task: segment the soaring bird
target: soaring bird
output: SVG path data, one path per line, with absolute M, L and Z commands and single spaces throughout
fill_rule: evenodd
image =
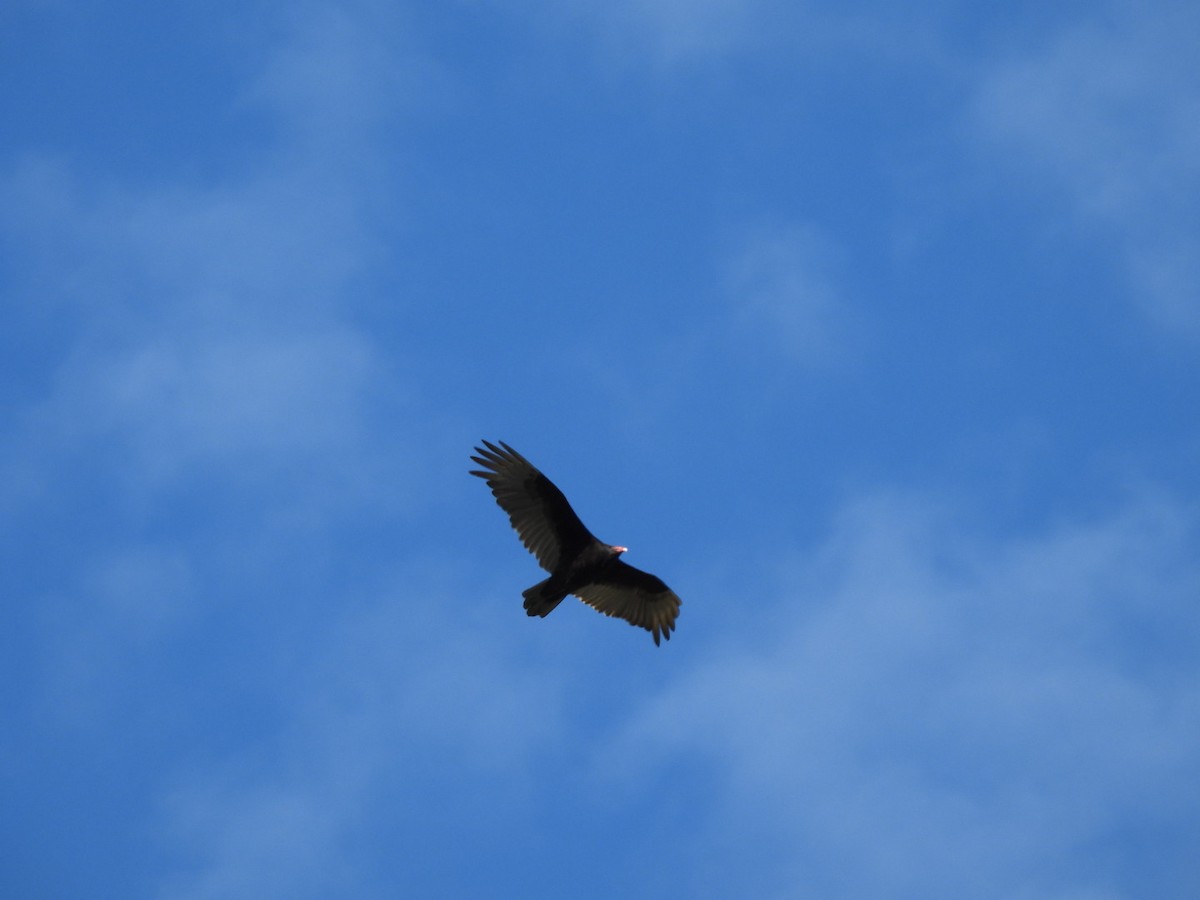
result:
M 497 446 L 485 440 L 471 459 L 485 470 L 469 472 L 485 480 L 522 542 L 551 576 L 524 591 L 524 607 L 529 616 L 545 617 L 570 593 L 604 615 L 619 617 L 650 632 L 657 646 L 662 638 L 669 639 L 681 606 L 680 598 L 657 577 L 624 563 L 619 557 L 628 548 L 602 543 L 585 527 L 560 490 L 536 468 L 503 441 Z

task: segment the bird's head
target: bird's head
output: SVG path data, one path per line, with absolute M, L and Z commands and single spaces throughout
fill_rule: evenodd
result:
M 627 552 L 627 548 L 623 546 L 618 546 L 614 545 L 609 548 L 611 553 L 614 558 L 619 557 L 622 553 Z

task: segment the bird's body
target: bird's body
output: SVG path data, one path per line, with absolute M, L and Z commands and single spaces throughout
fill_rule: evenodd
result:
M 507 513 L 522 542 L 551 576 L 523 592 L 527 615 L 546 617 L 569 593 L 606 615 L 623 618 L 634 625 L 650 631 L 657 646 L 661 637 L 669 638 L 680 608 L 680 599 L 659 578 L 628 565 L 618 558 L 627 548 L 603 543 L 594 537 L 573 511 L 562 492 L 536 468 L 502 441 L 497 447 L 486 440 L 471 458 L 486 470 L 470 473 L 486 480 L 502 509 Z

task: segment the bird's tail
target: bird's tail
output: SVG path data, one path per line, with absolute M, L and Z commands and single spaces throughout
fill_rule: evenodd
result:
M 556 608 L 566 595 L 558 585 L 552 584 L 553 578 L 547 578 L 523 592 L 525 610 L 529 616 L 545 617 Z

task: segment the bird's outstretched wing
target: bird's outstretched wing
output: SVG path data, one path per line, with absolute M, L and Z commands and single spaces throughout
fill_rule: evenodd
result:
M 504 442 L 497 446 L 485 440 L 471 459 L 486 470 L 469 473 L 486 480 L 499 505 L 508 515 L 523 544 L 537 559 L 542 568 L 553 572 L 563 558 L 569 559 L 596 539 L 579 519 L 560 490 L 534 466 Z
M 574 591 L 575 595 L 585 603 L 605 615 L 619 617 L 634 625 L 650 631 L 657 646 L 660 642 L 660 637 L 669 639 L 679 612 L 681 602 L 678 596 L 657 577 L 617 560 L 605 568 L 596 580 Z

